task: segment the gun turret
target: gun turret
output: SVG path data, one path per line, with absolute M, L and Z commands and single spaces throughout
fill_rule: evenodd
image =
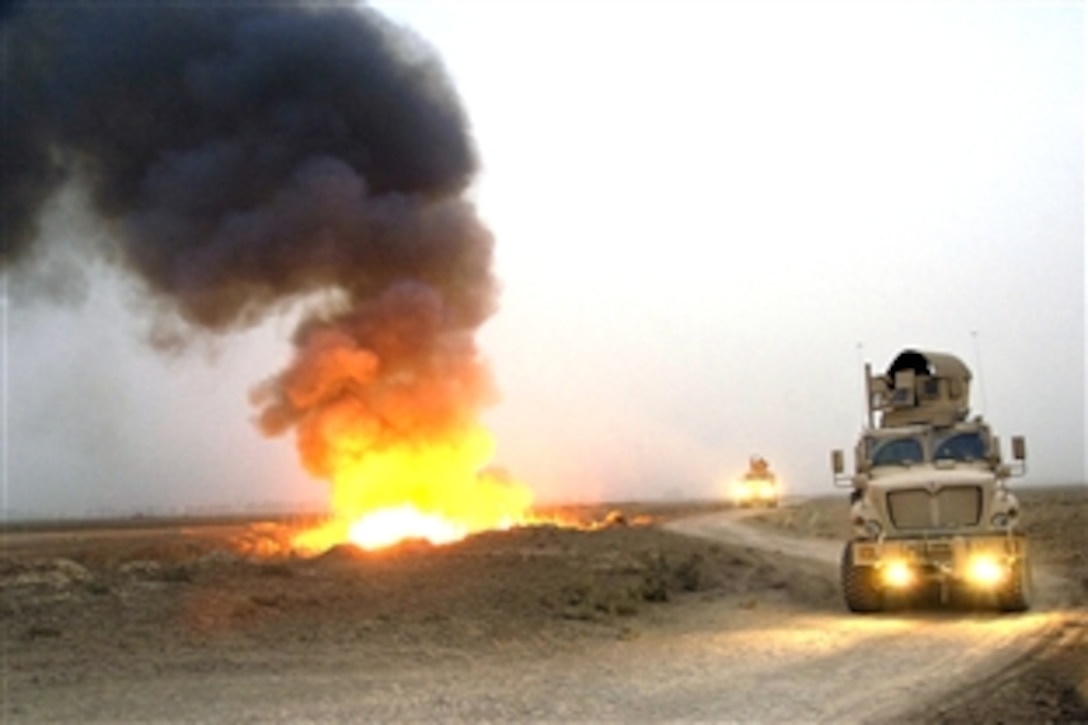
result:
M 884 374 L 874 376 L 867 365 L 867 402 L 871 427 L 875 413 L 880 413 L 879 427 L 888 428 L 916 424 L 927 424 L 944 427 L 966 419 L 969 412 L 969 391 L 971 372 L 961 360 L 951 354 L 905 350 L 896 357 Z

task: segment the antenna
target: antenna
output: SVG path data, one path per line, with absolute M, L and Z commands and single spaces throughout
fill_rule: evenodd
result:
M 972 329 L 971 334 L 973 342 L 975 361 L 981 404 L 981 412 L 988 413 L 989 411 L 986 398 L 985 379 L 983 376 L 982 358 L 978 332 Z
M 871 404 L 872 393 L 870 389 L 870 378 L 871 374 L 870 367 L 864 360 L 863 343 L 857 341 L 856 346 L 858 366 L 864 371 L 864 384 L 865 394 L 863 418 L 863 428 L 867 423 L 868 427 L 872 427 L 873 423 Z

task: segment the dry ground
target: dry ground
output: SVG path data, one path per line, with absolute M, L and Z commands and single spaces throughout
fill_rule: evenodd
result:
M 473 652 L 509 653 L 513 661 L 556 650 L 576 651 L 595 641 L 638 637 L 642 632 L 682 627 L 686 617 L 708 603 L 737 610 L 842 612 L 835 571 L 771 553 L 664 532 L 656 523 L 721 506 L 716 504 L 664 505 L 627 504 L 611 525 L 594 531 L 543 527 L 480 535 L 444 548 L 411 543 L 386 552 L 366 554 L 345 546 L 310 560 L 268 555 L 287 524 L 283 522 L 117 522 L 108 537 L 92 527 L 53 533 L 7 530 L 0 558 L 3 718 L 33 720 L 44 703 L 122 681 L 128 683 L 186 674 L 279 673 L 337 667 L 336 652 L 347 645 L 365 653 L 375 668 Z M 1016 663 L 971 698 L 921 706 L 913 720 L 956 722 L 1088 721 L 1083 685 L 1088 682 L 1088 636 L 1074 631 L 1062 647 L 1042 648 L 1036 661 Z M 1088 608 L 1088 486 L 1022 494 L 1037 562 L 1068 581 L 1072 607 Z M 841 536 L 845 497 L 807 502 L 758 516 L 761 525 L 774 526 L 805 536 Z M 580 509 L 584 520 L 605 520 L 607 510 Z

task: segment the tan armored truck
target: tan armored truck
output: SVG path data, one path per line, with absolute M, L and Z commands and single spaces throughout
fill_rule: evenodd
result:
M 1020 529 L 1018 501 L 1005 485 L 1009 478 L 1026 472 L 1024 438 L 1012 437 L 1013 467 L 1002 462 L 998 439 L 980 416 L 969 417 L 970 370 L 957 358 L 948 354 L 907 350 L 898 355 L 884 374 L 873 375 L 870 365 L 865 368 L 868 420 L 856 445 L 854 474 L 845 474 L 843 451 L 832 451 L 832 466 L 836 485 L 852 487 L 850 515 L 855 534 L 845 547 L 842 560 L 842 588 L 847 607 L 854 612 L 880 612 L 887 602 L 927 589 L 938 592 L 942 603 L 962 594 L 1005 611 L 1023 611 L 1029 607 L 1031 580 L 1026 538 Z
M 749 462 L 749 468 L 737 482 L 734 491 L 734 496 L 737 506 L 744 507 L 762 506 L 773 508 L 778 505 L 780 491 L 776 476 L 770 469 L 768 462 L 760 455 L 751 455 Z

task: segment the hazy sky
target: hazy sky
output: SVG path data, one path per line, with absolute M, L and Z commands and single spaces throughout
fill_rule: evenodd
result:
M 863 417 L 862 360 L 882 368 L 904 347 L 953 352 L 975 370 L 974 404 L 1003 436 L 1026 435 L 1030 470 L 1022 485 L 1085 481 L 1085 21 L 1083 4 L 476 2 L 375 2 L 391 18 L 415 28 L 445 59 L 470 116 L 484 168 L 474 193 L 496 238 L 502 306 L 479 336 L 504 398 L 487 416 L 503 464 L 545 499 L 707 496 L 742 471 L 751 452 L 765 455 L 793 492 L 830 492 L 829 449 L 851 449 Z M 3 508 L 14 513 L 94 512 L 322 500 L 326 487 L 302 474 L 290 441 L 264 439 L 251 424 L 250 387 L 280 370 L 289 356 L 290 321 L 282 318 L 244 335 L 223 338 L 215 353 L 165 358 L 146 349 L 124 282 L 104 267 L 90 270 L 84 302 L 58 305 L 27 300 L 5 278 Z M 61 239 L 77 221 L 60 215 L 46 229 Z

